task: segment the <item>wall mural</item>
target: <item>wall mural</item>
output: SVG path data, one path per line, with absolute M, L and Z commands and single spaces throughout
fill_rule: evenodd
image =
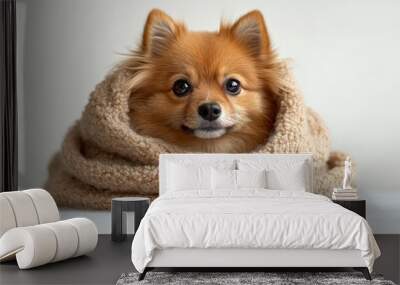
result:
M 158 193 L 158 154 L 164 153 L 204 152 L 219 153 L 245 153 L 250 152 L 273 153 L 295 153 L 312 152 L 315 158 L 314 191 L 331 197 L 332 188 L 341 184 L 345 154 L 338 152 L 331 152 L 328 132 L 319 115 L 304 105 L 303 98 L 296 85 L 286 61 L 280 58 L 273 49 L 262 14 L 257 11 L 250 12 L 231 24 L 222 24 L 218 32 L 192 32 L 160 10 L 153 10 L 149 15 L 145 25 L 141 46 L 123 62 L 118 64 L 93 91 L 81 117 L 67 132 L 60 151 L 53 157 L 49 165 L 49 176 L 45 187 L 51 192 L 60 206 L 99 209 L 109 209 L 111 197 L 127 195 L 156 197 Z

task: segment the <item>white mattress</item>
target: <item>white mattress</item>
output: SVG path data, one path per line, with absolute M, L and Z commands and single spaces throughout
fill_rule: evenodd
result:
M 156 250 L 175 248 L 196 248 L 200 249 L 215 248 L 280 249 L 308 249 L 359 250 L 366 265 L 371 272 L 374 261 L 381 253 L 374 239 L 368 223 L 360 216 L 334 203 L 327 198 L 320 195 L 304 192 L 275 191 L 258 189 L 250 189 L 233 195 L 217 197 L 198 196 L 198 191 L 184 191 L 184 193 L 167 193 L 156 199 L 151 205 L 139 227 L 132 244 L 132 261 L 137 271 L 142 272 L 152 259 Z

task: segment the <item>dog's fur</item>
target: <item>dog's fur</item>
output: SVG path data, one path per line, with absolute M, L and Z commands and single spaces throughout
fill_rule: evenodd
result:
M 188 31 L 184 24 L 177 22 L 160 10 L 152 10 L 148 16 L 145 26 L 141 47 L 130 56 L 130 58 L 121 65 L 132 73 L 130 107 L 130 115 L 132 126 L 139 134 L 162 139 L 193 152 L 249 152 L 265 142 L 272 131 L 278 107 L 274 100 L 274 95 L 279 89 L 278 61 L 271 44 L 262 14 L 258 11 L 253 11 L 241 17 L 233 25 L 221 24 L 219 32 L 198 32 Z M 198 107 L 205 102 L 215 102 L 222 107 L 222 116 L 212 123 L 202 120 L 198 112 Z M 193 86 L 191 92 L 182 97 L 176 96 L 172 90 L 175 80 L 185 79 Z M 239 80 L 241 87 L 240 93 L 234 97 L 225 91 L 224 84 L 228 78 Z

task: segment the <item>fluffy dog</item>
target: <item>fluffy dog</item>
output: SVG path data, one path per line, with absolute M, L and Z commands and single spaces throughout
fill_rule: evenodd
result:
M 189 31 L 184 24 L 177 22 L 160 10 L 152 10 L 148 16 L 145 26 L 141 45 L 122 66 L 136 73 L 132 82 L 132 95 L 130 99 L 130 116 L 134 130 L 141 135 L 158 138 L 187 150 L 197 152 L 249 152 L 265 142 L 273 129 L 277 108 L 274 97 L 279 87 L 278 69 L 279 65 L 270 40 L 262 14 L 258 11 L 253 11 L 241 17 L 233 24 L 221 24 L 218 32 L 199 32 Z
M 110 199 L 116 196 L 142 196 L 155 198 L 158 194 L 158 169 L 159 155 L 163 153 L 208 152 L 312 153 L 314 170 L 314 192 L 331 197 L 332 189 L 340 184 L 343 176 L 343 161 L 346 156 L 342 153 L 331 152 L 329 132 L 319 115 L 306 106 L 287 62 L 274 54 L 262 15 L 257 11 L 250 12 L 231 24 L 222 24 L 218 32 L 189 32 L 183 24 L 175 21 L 159 10 L 154 10 L 149 14 L 145 27 L 141 46 L 125 60 L 110 71 L 91 93 L 90 98 L 80 118 L 68 131 L 63 141 L 60 151 L 55 154 L 49 166 L 49 176 L 45 187 L 61 206 L 100 209 L 110 209 Z

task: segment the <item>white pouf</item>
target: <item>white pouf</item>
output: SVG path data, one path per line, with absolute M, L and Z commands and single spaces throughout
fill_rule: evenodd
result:
M 11 256 L 16 255 L 18 266 L 22 269 L 26 269 L 42 265 L 48 263 L 55 262 L 69 258 L 83 255 L 91 251 L 96 247 L 98 235 L 96 227 L 93 222 L 85 218 L 75 218 L 73 219 L 34 226 L 14 228 L 8 231 L 0 238 L 0 258 L 10 259 Z
M 47 191 L 40 189 L 32 189 L 23 191 L 7 192 L 0 193 L 0 261 L 4 261 L 16 258 L 18 265 L 20 269 L 27 269 L 45 264 L 83 255 L 95 249 L 98 241 L 98 232 L 94 223 L 88 219 L 84 218 L 75 218 L 63 221 L 59 221 L 59 213 L 55 202 L 51 196 Z

